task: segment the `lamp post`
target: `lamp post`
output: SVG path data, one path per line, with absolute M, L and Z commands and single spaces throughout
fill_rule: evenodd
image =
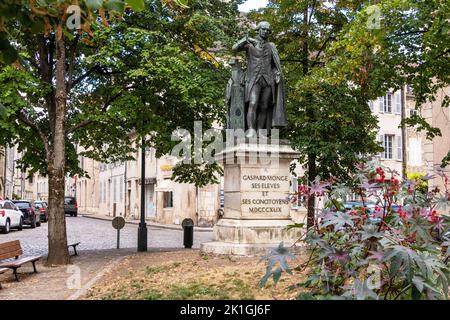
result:
M 141 217 L 139 226 L 138 231 L 138 252 L 147 252 L 147 228 L 145 220 L 145 156 L 146 152 L 145 143 L 145 137 L 142 138 L 141 157 L 141 204 L 140 209 Z

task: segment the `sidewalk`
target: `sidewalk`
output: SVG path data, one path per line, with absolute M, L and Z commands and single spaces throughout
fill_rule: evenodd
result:
M 169 224 L 162 224 L 146 220 L 147 226 L 157 228 L 164 229 L 177 230 L 182 231 L 183 229 L 181 225 Z M 114 217 L 106 215 L 95 214 L 89 213 L 84 213 L 80 212 L 79 215 L 88 218 L 109 221 L 113 221 Z M 212 232 L 214 228 L 210 227 L 194 227 L 194 231 L 199 232 Z M 139 225 L 140 221 L 135 219 L 125 218 L 126 223 L 130 224 Z

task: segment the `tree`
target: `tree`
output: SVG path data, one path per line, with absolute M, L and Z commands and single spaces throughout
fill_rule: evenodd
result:
M 350 23 L 346 27 L 332 49 L 335 59 L 331 66 L 336 77 L 336 83 L 352 81 L 358 85 L 365 85 L 368 95 L 374 96 L 381 95 L 389 90 L 402 88 L 405 84 L 411 86 L 415 95 L 416 109 L 420 110 L 425 102 L 434 101 L 437 93 L 444 88 L 450 86 L 450 44 L 448 40 L 450 32 L 450 23 L 447 16 L 450 11 L 450 3 L 445 0 L 432 0 L 428 1 L 414 0 L 383 0 L 374 5 L 365 5 Z M 426 131 L 428 139 L 432 139 L 436 136 L 441 134 L 439 128 L 434 128 L 419 114 L 406 119 L 404 123 L 409 126 L 416 127 L 418 131 Z M 448 108 L 450 103 L 450 97 L 446 96 L 443 101 L 442 108 Z M 450 161 L 450 152 L 442 161 L 442 167 L 446 166 Z
M 251 15 L 258 20 L 266 20 L 272 23 L 274 39 L 279 49 L 286 76 L 287 90 L 288 127 L 286 133 L 294 147 L 301 152 L 300 163 L 307 168 L 307 179 L 311 185 L 319 175 L 323 180 L 333 176 L 341 180 L 346 179 L 355 169 L 355 164 L 381 150 L 376 141 L 376 119 L 372 116 L 368 103 L 372 97 L 367 95 L 364 87 L 355 87 L 349 82 L 342 82 L 338 84 L 334 81 L 334 75 L 327 67 L 333 60 L 330 49 L 346 25 L 350 23 L 365 1 L 336 1 L 332 4 L 324 1 L 308 0 L 287 1 L 283 0 L 272 0 L 267 7 Z M 308 199 L 308 229 L 314 225 L 314 214 L 315 196 Z
M 65 264 L 69 261 L 64 211 L 64 192 L 65 174 L 84 174 L 78 166 L 76 146 L 81 145 L 85 150 L 82 154 L 100 161 L 114 161 L 128 159 L 133 150 L 126 134 L 134 129 L 141 136 L 152 136 L 146 143 L 155 147 L 159 154 L 167 153 L 173 143 L 170 138 L 173 128 L 193 126 L 193 119 L 211 122 L 223 109 L 222 93 L 225 80 L 222 67 L 206 49 L 219 40 L 224 41 L 224 34 L 232 28 L 230 23 L 237 13 L 237 1 L 225 5 L 220 1 L 190 1 L 188 8 L 183 1 L 147 1 L 144 8 L 144 2 L 139 0 L 117 1 L 87 0 L 78 2 L 80 6 L 70 8 L 72 1 L 30 1 L 23 5 L 22 1 L 9 0 L 0 4 L 0 45 L 2 49 L 0 77 L 0 102 L 7 108 L 0 121 L 0 143 L 16 143 L 25 154 L 21 161 L 21 167 L 49 176 L 49 245 L 48 264 Z M 127 3 L 136 11 L 129 10 Z M 81 18 L 77 22 L 77 11 Z M 71 24 L 78 25 L 73 30 Z

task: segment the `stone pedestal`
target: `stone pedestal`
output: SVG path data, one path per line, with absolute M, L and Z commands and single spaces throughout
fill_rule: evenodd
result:
M 214 227 L 214 241 L 201 244 L 201 250 L 205 253 L 243 255 L 249 255 L 265 253 L 267 249 L 277 247 L 282 240 L 287 247 L 292 244 L 299 238 L 299 229 L 286 230 L 286 226 L 294 223 L 290 216 L 290 173 L 289 168 L 292 161 L 298 157 L 298 153 L 293 150 L 286 141 L 278 145 L 262 144 L 240 143 L 233 147 L 226 149 L 217 156 L 223 158 L 225 183 L 224 188 L 225 203 L 224 216 Z

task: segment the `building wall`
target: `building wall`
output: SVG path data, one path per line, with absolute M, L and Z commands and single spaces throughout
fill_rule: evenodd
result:
M 402 152 L 402 131 L 400 127 L 401 121 L 402 120 L 401 111 L 402 106 L 401 103 L 402 95 L 400 90 L 392 93 L 387 93 L 386 96 L 380 97 L 376 100 L 370 102 L 370 107 L 373 114 L 377 117 L 378 121 L 379 130 L 377 134 L 378 140 L 385 149 L 389 149 L 389 152 L 381 152 L 376 159 L 382 166 L 395 170 L 400 174 L 402 173 L 402 165 L 403 161 Z
M 429 165 L 427 168 L 429 173 L 433 174 L 432 168 L 435 169 L 440 166 L 443 159 L 447 154 L 450 149 L 450 108 L 442 108 L 442 103 L 444 98 L 450 96 L 450 86 L 439 91 L 435 97 L 435 101 L 427 104 L 425 107 L 427 113 L 426 118 L 431 125 L 440 129 L 442 135 L 434 138 L 432 142 L 427 142 L 427 146 L 426 151 L 429 152 L 432 148 L 432 157 L 429 156 Z M 439 187 L 442 191 L 444 188 L 444 183 L 441 177 L 436 176 L 430 183 L 431 187 Z M 443 169 L 450 176 L 450 165 Z
M 34 179 L 34 184 L 33 188 L 34 192 L 34 199 L 37 200 L 48 201 L 49 194 L 48 193 L 48 178 L 40 175 L 39 174 L 35 174 Z
M 98 214 L 99 206 L 99 165 L 97 161 L 87 158 L 83 156 L 79 156 L 79 164 L 82 170 L 86 172 L 87 176 L 79 177 L 80 176 L 75 177 L 71 184 L 76 186 L 75 193 L 71 195 L 77 198 L 78 209 L 80 212 Z M 82 152 L 84 149 L 78 148 L 77 152 Z
M 5 196 L 5 154 L 5 148 L 4 148 L 0 146 L 0 197 L 2 200 Z
M 193 219 L 195 224 L 201 226 L 213 226 L 218 219 L 218 210 L 220 206 L 220 185 L 210 185 L 198 189 L 192 184 L 183 184 L 175 182 L 170 179 L 172 175 L 172 169 L 177 160 L 167 155 L 156 159 L 156 150 L 150 147 L 145 154 L 145 165 L 146 169 L 145 182 L 145 218 L 161 224 L 180 224 L 187 217 Z M 98 186 L 99 194 L 98 214 L 113 216 L 123 216 L 135 219 L 140 219 L 141 195 L 141 149 L 133 155 L 134 159 L 123 163 L 99 164 Z

